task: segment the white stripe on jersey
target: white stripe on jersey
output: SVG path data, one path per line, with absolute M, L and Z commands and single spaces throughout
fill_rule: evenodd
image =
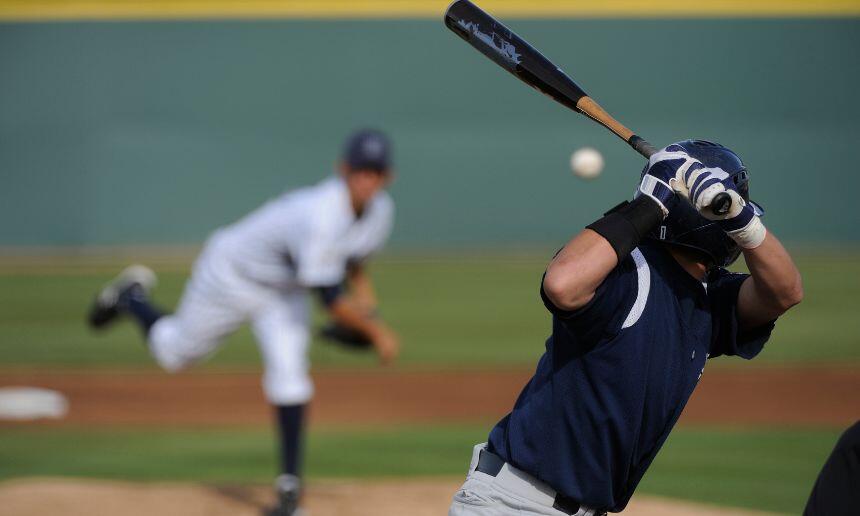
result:
M 644 257 L 640 250 L 637 248 L 631 252 L 631 256 L 635 262 L 637 275 L 637 294 L 636 299 L 629 313 L 622 326 L 622 329 L 627 328 L 635 324 L 641 316 L 644 311 L 650 289 L 650 270 Z

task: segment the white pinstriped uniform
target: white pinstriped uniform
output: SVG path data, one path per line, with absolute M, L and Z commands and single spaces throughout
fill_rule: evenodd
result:
M 157 320 L 149 335 L 150 351 L 161 366 L 169 371 L 177 371 L 214 352 L 225 338 L 245 322 L 250 322 L 261 351 L 265 367 L 263 382 L 264 392 L 271 403 L 280 405 L 305 403 L 312 397 L 313 387 L 308 374 L 307 347 L 310 339 L 308 287 L 336 285 L 344 279 L 347 262 L 352 259 L 364 259 L 382 247 L 389 236 L 393 223 L 393 202 L 384 190 L 373 198 L 359 219 L 354 215 L 345 181 L 339 177 L 331 177 L 315 185 L 290 192 L 269 202 L 234 224 L 214 231 L 196 261 L 176 313 Z

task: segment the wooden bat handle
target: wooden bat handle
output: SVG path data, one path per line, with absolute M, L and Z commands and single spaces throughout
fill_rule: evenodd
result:
M 576 102 L 576 109 L 585 115 L 596 121 L 624 140 L 629 141 L 634 134 L 633 132 L 615 119 L 609 114 L 598 104 L 594 100 L 588 96 L 584 96 Z
M 598 104 L 588 96 L 584 96 L 576 102 L 576 109 L 583 114 L 599 123 L 624 140 L 638 152 L 646 158 L 650 158 L 657 150 L 653 145 L 637 135 L 610 115 Z M 725 215 L 731 208 L 732 200 L 728 193 L 723 192 L 717 195 L 713 200 L 710 206 L 711 211 L 716 215 Z
M 576 102 L 576 110 L 602 125 L 624 140 L 638 152 L 646 158 L 650 158 L 650 156 L 656 152 L 656 148 L 615 119 L 609 114 L 597 103 L 591 97 L 584 96 Z

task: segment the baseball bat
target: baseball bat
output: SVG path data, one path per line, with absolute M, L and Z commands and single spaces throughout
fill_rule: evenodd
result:
M 543 93 L 568 108 L 584 115 L 603 126 L 623 140 L 647 159 L 657 151 L 655 147 L 629 129 L 609 114 L 566 74 L 537 50 L 493 17 L 468 0 L 456 0 L 446 10 L 444 21 L 447 27 L 484 55 L 528 85 Z M 715 197 L 710 207 L 714 214 L 722 215 L 728 212 L 731 206 L 731 197 L 724 191 Z

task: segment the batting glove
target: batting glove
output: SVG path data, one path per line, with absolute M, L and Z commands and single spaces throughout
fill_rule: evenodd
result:
M 752 203 L 746 202 L 736 189 L 732 181 L 727 179 L 708 187 L 698 195 L 699 201 L 696 205 L 698 211 L 705 217 L 715 221 L 742 249 L 753 249 L 759 246 L 764 241 L 766 234 L 766 229 L 759 216 L 761 214 Z M 728 193 L 732 200 L 731 207 L 725 215 L 716 215 L 708 207 L 715 196 L 722 192 Z M 699 208 L 700 204 L 706 208 Z
M 745 201 L 726 172 L 722 169 L 705 167 L 701 162 L 692 157 L 679 145 L 671 145 L 650 156 L 649 164 L 640 184 L 639 193 L 649 196 L 660 204 L 666 217 L 671 207 L 677 200 L 676 194 L 690 202 L 701 215 L 718 223 L 722 229 L 743 249 L 753 249 L 762 243 L 766 235 L 766 230 L 753 206 Z M 714 214 L 710 207 L 715 197 L 724 191 L 731 197 L 732 203 L 729 211 L 721 215 Z
M 715 221 L 742 249 L 752 249 L 758 247 L 763 241 L 766 235 L 766 230 L 754 205 L 746 201 L 741 195 L 728 173 L 721 169 L 704 167 L 699 161 L 695 161 L 688 166 L 681 177 L 676 178 L 674 185 L 679 194 L 687 198 L 701 215 Z M 715 214 L 710 207 L 716 196 L 724 192 L 731 197 L 731 206 L 728 212 L 723 214 Z
M 640 183 L 637 195 L 647 195 L 659 204 L 663 212 L 664 218 L 668 215 L 671 208 L 678 200 L 676 194 L 689 199 L 688 190 L 683 180 L 686 172 L 694 165 L 701 167 L 701 163 L 688 155 L 680 146 L 672 145 L 657 152 L 650 157 L 649 163 Z

